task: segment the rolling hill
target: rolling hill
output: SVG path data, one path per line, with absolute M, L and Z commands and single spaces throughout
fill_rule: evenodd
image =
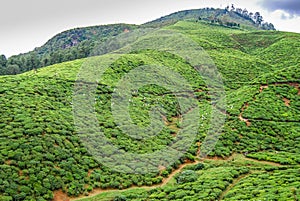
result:
M 270 23 L 261 21 L 262 17 L 257 11 L 255 15 L 245 9 L 243 10 L 239 8 L 229 10 L 228 8 L 224 9 L 205 8 L 203 9 L 187 10 L 174 13 L 171 14 L 141 25 L 121 24 L 116 24 L 95 26 L 71 29 L 58 34 L 46 42 L 43 46 L 35 48 L 34 50 L 23 54 L 11 56 L 10 58 L 6 59 L 4 55 L 1 55 L 0 60 L 0 75 L 17 74 L 42 67 L 48 66 L 54 64 L 89 57 L 87 56 L 95 55 L 92 50 L 107 40 L 111 40 L 117 35 L 135 30 L 139 28 L 157 28 L 173 24 L 182 20 L 188 20 L 206 22 L 212 24 L 224 26 L 238 29 L 251 30 L 275 30 L 274 25 Z
M 107 27 L 111 36 L 127 29 L 131 32 L 112 38 L 114 42 L 107 54 L 60 63 L 16 75 L 0 76 L 0 200 L 73 200 L 90 195 L 82 200 L 278 200 L 300 200 L 300 111 L 299 34 L 274 31 L 266 31 L 249 28 L 251 21 L 246 23 L 235 14 L 244 28 L 226 26 L 202 20 L 191 19 L 197 11 L 180 12 L 146 24 L 151 31 L 137 32 L 139 27 L 128 25 L 116 25 L 111 29 Z M 142 158 L 174 145 L 178 145 L 174 150 L 184 153 L 168 163 L 169 152 L 161 152 L 155 160 L 161 166 L 153 166 L 156 171 L 146 172 Z M 158 134 L 141 139 L 133 137 L 125 132 L 127 123 L 143 128 L 153 124 L 161 126 Z M 147 74 L 138 89 L 130 91 L 122 79 L 142 66 L 140 73 L 146 73 L 153 68 L 157 74 Z M 128 91 L 131 95 L 127 105 L 129 120 L 124 112 L 117 116 L 113 105 L 123 100 L 117 87 Z M 119 157 L 114 161 L 110 161 L 115 151 L 110 146 L 118 147 L 120 153 L 132 153 L 140 155 L 140 160 L 126 162 L 126 158 Z M 184 84 L 180 79 L 185 80 L 189 86 L 189 91 L 179 90 L 174 93 L 171 89 L 160 85 L 159 81 L 165 79 L 169 86 Z M 59 36 L 47 42 L 48 46 L 64 47 Z M 118 163 L 122 171 L 117 171 L 101 160 Z M 223 119 L 221 130 L 212 130 L 212 125 L 220 125 L 213 121 Z M 196 101 L 192 108 L 180 103 L 188 100 Z M 207 151 L 203 144 L 212 142 L 214 149 Z M 90 114 L 85 104 L 90 101 L 94 104 Z M 184 135 L 196 128 L 191 140 Z M 126 122 L 122 125 L 115 121 L 116 117 L 122 118 Z M 74 30 L 63 34 L 79 34 L 81 30 Z M 159 121 L 152 122 L 154 115 L 160 115 Z M 155 113 L 155 108 L 163 108 L 163 113 Z M 101 135 L 88 135 L 101 129 Z M 89 126 L 94 119 L 98 121 L 95 127 Z M 199 114 L 188 116 L 194 108 Z M 145 130 L 137 130 L 137 135 L 144 135 Z M 201 54 L 197 60 L 192 49 Z M 103 36 L 102 28 L 94 37 Z M 107 66 L 103 73 L 99 63 Z M 45 47 L 37 50 L 44 53 L 48 51 Z M 139 79 L 137 73 L 129 79 Z M 212 76 L 217 76 L 218 80 L 208 80 Z M 88 35 L 95 29 L 91 28 L 89 32 L 82 32 Z M 212 118 L 218 112 L 220 119 Z M 103 152 L 99 153 L 94 152 L 95 147 Z M 103 136 L 107 139 L 107 143 L 103 145 Z M 216 99 L 218 93 L 222 94 L 221 99 Z M 124 38 L 131 43 L 121 43 Z M 160 70 L 167 66 L 170 71 Z M 81 102 L 76 102 L 77 98 L 83 98 Z M 78 123 L 76 118 L 84 118 Z M 214 139 L 209 138 L 219 132 Z M 75 110 L 78 106 L 83 110 Z M 181 150 L 187 145 L 187 150 Z

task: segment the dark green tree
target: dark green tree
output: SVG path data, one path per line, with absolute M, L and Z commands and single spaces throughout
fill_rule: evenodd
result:
M 20 73 L 20 69 L 18 65 L 14 64 L 11 64 L 7 66 L 6 70 L 6 74 L 11 75 L 15 75 Z
M 6 67 L 7 61 L 6 56 L 4 55 L 0 55 L 0 69 L 2 66 L 2 68 Z
M 263 17 L 261 16 L 260 12 L 255 12 L 254 17 L 254 19 L 257 25 L 261 25 L 263 21 Z

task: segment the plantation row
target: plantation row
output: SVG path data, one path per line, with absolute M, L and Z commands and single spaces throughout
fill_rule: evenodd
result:
M 206 160 L 202 163 L 187 166 L 164 186 L 155 188 L 150 190 L 141 188 L 131 189 L 122 192 L 114 191 L 101 194 L 94 197 L 81 199 L 86 201 L 115 200 L 128 200 L 132 201 L 153 200 L 226 200 L 246 200 L 255 199 L 262 200 L 275 199 L 293 200 L 298 198 L 300 192 L 297 188 L 299 185 L 299 170 L 291 168 L 287 166 L 272 166 L 255 162 L 246 161 L 244 157 L 238 155 L 227 161 L 217 160 Z
M 74 86 L 79 85 L 85 86 L 85 80 L 76 83 L 78 70 L 86 67 L 86 62 L 94 60 L 83 59 L 51 66 L 15 76 L 5 76 L 0 78 L 0 200 L 53 200 L 53 191 L 61 190 L 69 196 L 76 196 L 90 192 L 95 188 L 108 189 L 124 189 L 128 187 L 158 184 L 183 162 L 195 160 L 212 122 L 212 104 L 214 92 L 210 91 L 200 74 L 185 59 L 171 53 L 154 50 L 140 50 L 122 56 L 110 65 L 99 79 L 92 100 L 96 103 L 93 112 L 98 120 L 97 127 L 86 128 L 82 134 L 74 124 L 74 115 L 86 117 L 81 125 L 88 125 L 90 119 L 87 111 L 73 111 L 76 105 L 73 101 Z M 249 196 L 253 190 L 252 185 L 261 185 L 264 173 L 276 178 L 269 181 L 273 184 L 282 179 L 287 183 L 281 191 L 275 192 L 273 188 L 269 191 L 275 199 L 279 196 L 298 196 L 297 182 L 300 147 L 299 88 L 299 70 L 295 53 L 298 49 L 293 52 L 282 50 L 281 58 L 286 66 L 271 61 L 272 49 L 283 43 L 286 50 L 292 40 L 298 40 L 296 36 L 276 34 L 272 37 L 267 31 L 265 36 L 269 41 L 255 49 L 256 42 L 251 34 L 238 30 L 189 22 L 180 22 L 167 28 L 180 32 L 194 40 L 201 46 L 207 47 L 207 51 L 221 74 L 226 92 L 226 112 L 220 103 L 216 105 L 227 117 L 222 133 L 214 149 L 208 156 L 230 157 L 233 153 L 241 153 L 254 159 L 271 161 L 286 165 L 294 165 L 294 169 L 284 166 L 284 170 L 257 168 L 262 174 L 257 173 L 257 177 L 245 177 L 250 179 L 242 188 Z M 252 172 L 248 164 L 207 166 L 190 167 L 176 176 L 174 186 L 168 186 L 137 194 L 126 195 L 126 199 L 145 200 L 215 200 L 220 198 L 233 181 Z M 124 152 L 139 154 L 151 154 L 175 144 L 181 140 L 177 149 L 185 153 L 171 163 L 151 173 L 145 174 L 127 174 L 126 172 L 143 172 L 145 168 L 140 161 L 135 161 L 135 167 L 125 163 L 126 159 L 119 157 L 117 161 L 125 172 L 120 173 L 103 164 L 86 145 L 90 143 L 90 148 L 104 150 L 97 156 L 106 156 L 109 160 L 116 153 L 107 145 L 112 145 Z M 122 79 L 141 66 L 145 76 L 144 80 L 146 84 L 136 89 L 134 85 L 122 84 Z M 185 83 L 172 74 L 147 74 L 149 66 L 167 67 L 181 76 Z M 224 196 L 225 199 L 247 199 L 239 197 L 242 193 L 238 188 Z M 190 90 L 175 90 L 159 85 L 158 80 L 163 80 L 170 85 L 186 87 Z M 86 135 L 100 129 L 109 143 L 104 146 L 101 137 Z M 199 114 L 185 122 L 183 117 L 191 113 L 195 108 L 199 109 Z M 155 158 L 155 162 L 167 161 L 166 152 Z M 196 133 L 190 132 L 190 138 L 179 134 L 179 130 L 191 131 L 196 129 Z M 213 65 L 203 65 L 202 72 L 209 74 Z M 263 200 L 268 195 L 259 191 L 254 194 Z M 151 43 L 159 45 L 164 39 L 149 39 Z M 117 104 L 127 97 L 126 108 Z M 127 113 L 119 112 L 117 116 L 112 109 L 125 109 Z M 137 125 L 142 129 L 128 129 L 127 125 Z M 159 132 L 146 129 L 158 126 Z M 129 91 L 130 97 L 124 96 L 125 89 Z M 86 95 L 83 88 L 77 92 Z M 134 138 L 126 131 L 133 131 Z M 294 186 L 296 190 L 287 192 Z M 266 56 L 258 54 L 264 51 Z M 117 117 L 124 121 L 115 121 Z M 95 61 L 103 59 L 96 57 Z M 139 76 L 132 76 L 133 80 Z
M 158 172 L 151 174 L 141 175 L 118 173 L 98 163 L 88 152 L 82 143 L 79 135 L 77 135 L 73 124 L 72 97 L 75 75 L 73 71 L 79 69 L 82 61 L 64 64 L 70 68 L 64 68 L 59 64 L 48 70 L 40 69 L 37 73 L 31 72 L 18 76 L 1 78 L 1 89 L 0 96 L 2 120 L 0 126 L 1 139 L 0 192 L 8 200 L 53 200 L 53 191 L 61 189 L 70 196 L 75 196 L 99 187 L 104 188 L 127 188 L 133 185 L 153 185 L 161 182 L 163 177 Z M 98 87 L 95 95 L 97 116 L 99 120 L 99 125 L 107 137 L 115 145 L 126 151 L 137 153 L 147 153 L 162 149 L 174 140 L 175 131 L 165 125 L 161 132 L 154 137 L 141 141 L 132 139 L 120 130 L 115 123 L 111 113 L 111 97 L 113 87 L 103 84 Z M 170 121 L 180 113 L 175 97 L 165 89 L 152 85 L 146 85 L 133 97 L 129 110 L 133 120 L 137 125 L 146 126 L 149 122 L 148 112 L 153 105 L 160 105 L 165 108 L 166 121 Z M 151 60 L 158 57 L 165 58 L 165 63 L 161 64 L 174 67 L 185 72 L 184 76 L 192 82 L 192 89 L 205 88 L 200 86 L 201 78 L 197 78 L 197 74 L 193 73 L 189 65 L 180 60 L 174 60 L 173 56 L 168 60 L 168 56 L 153 52 L 148 52 L 144 54 L 134 55 L 122 58 L 115 63 L 111 67 L 103 77 L 103 83 L 108 82 L 113 86 L 118 80 L 111 76 L 120 77 L 131 69 L 141 65 L 146 65 L 148 56 L 152 56 Z M 162 175 L 166 176 L 185 160 L 185 156 L 166 169 Z M 180 126 L 179 119 L 176 125 Z M 194 82 L 195 78 L 200 81 Z M 194 158 L 190 154 L 190 159 Z

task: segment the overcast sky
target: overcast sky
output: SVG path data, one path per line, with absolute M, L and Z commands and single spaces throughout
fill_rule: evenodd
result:
M 56 34 L 68 29 L 87 26 L 105 24 L 118 23 L 122 22 L 140 24 L 180 10 L 193 9 L 207 7 L 224 8 L 232 3 L 237 7 L 246 8 L 250 11 L 260 11 L 266 21 L 272 22 L 277 29 L 284 31 L 300 32 L 300 0 L 224 0 L 87 0 L 83 1 L 69 0 L 53 0 L 49 1 L 35 0 L 4 0 L 1 2 L 0 23 L 1 30 L 0 33 L 0 54 L 5 54 L 7 57 L 12 55 L 26 52 L 44 44 L 48 40 Z

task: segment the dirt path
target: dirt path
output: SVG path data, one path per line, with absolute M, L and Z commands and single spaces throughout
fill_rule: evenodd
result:
M 70 198 L 70 201 L 80 200 L 86 198 L 91 198 L 96 196 L 102 193 L 113 192 L 122 192 L 134 189 L 147 189 L 145 190 L 149 189 L 150 190 L 154 188 L 160 187 L 163 184 L 155 184 L 157 185 L 147 186 L 134 186 L 124 189 L 120 190 L 116 189 L 112 189 L 108 188 L 109 189 L 103 189 L 99 188 L 95 189 L 91 192 L 87 195 L 89 196 L 83 195 L 81 195 L 75 198 Z
M 178 173 L 185 167 L 189 165 L 194 165 L 199 163 L 199 161 L 195 161 L 195 162 L 190 163 L 192 162 L 190 162 L 180 165 L 180 167 L 171 173 L 168 177 L 163 179 L 163 182 L 158 186 L 163 186 L 165 185 Z
M 255 101 L 256 97 L 258 94 L 263 92 L 264 90 L 269 88 L 269 85 L 277 86 L 284 85 L 286 84 L 296 88 L 298 91 L 298 95 L 300 95 L 300 84 L 295 82 L 274 82 L 276 83 L 266 84 L 261 84 L 259 89 L 259 93 L 254 94 L 253 97 L 253 101 Z M 249 107 L 249 103 L 247 102 L 246 101 L 240 110 L 241 111 L 238 117 L 240 120 L 241 121 L 245 122 L 247 126 L 250 126 L 251 124 L 250 120 L 255 120 L 253 119 L 247 119 L 243 117 L 243 111 Z M 290 107 L 290 100 L 286 98 L 281 99 L 284 101 L 285 106 Z
M 285 106 L 289 107 L 290 105 L 290 100 L 286 98 L 283 98 L 283 100 L 285 104 Z
M 100 189 L 102 188 L 95 189 L 91 192 L 90 192 L 88 196 L 82 195 L 78 197 L 74 198 L 67 198 L 64 196 L 60 198 L 64 198 L 62 199 L 54 199 L 54 201 L 71 201 L 80 200 L 84 198 L 89 198 L 94 197 L 102 193 L 109 192 L 123 192 L 128 190 L 137 189 L 141 189 L 150 190 L 155 188 L 162 187 L 169 183 L 171 179 L 185 167 L 189 165 L 193 165 L 197 164 L 203 161 L 197 161 L 193 162 L 187 162 L 183 164 L 180 165 L 178 169 L 174 170 L 168 177 L 163 179 L 162 183 L 157 184 L 150 186 L 133 186 L 122 190 L 114 189 Z M 262 161 L 254 159 L 248 158 L 241 154 L 233 153 L 230 157 L 226 158 L 221 158 L 217 157 L 207 158 L 203 159 L 204 163 L 206 161 L 222 161 L 227 162 L 225 161 L 241 160 L 250 161 L 266 165 L 279 166 L 281 166 L 281 164 L 267 161 Z M 227 187 L 220 197 L 219 200 L 221 200 L 227 193 L 231 189 L 242 179 L 248 176 L 254 172 L 249 173 L 241 176 L 234 180 L 232 184 Z
M 178 173 L 185 167 L 189 165 L 194 165 L 199 163 L 201 161 L 197 161 L 193 162 L 188 162 L 180 165 L 179 168 L 174 171 L 166 178 L 165 177 L 161 183 L 150 186 L 134 186 L 124 189 L 120 190 L 116 189 L 104 189 L 98 188 L 100 189 L 95 189 L 87 196 L 82 195 L 78 197 L 74 198 L 70 198 L 70 201 L 81 200 L 79 199 L 88 198 L 86 197 L 90 198 L 98 195 L 102 193 L 109 192 L 121 192 L 134 189 L 142 189 L 140 188 L 147 190 L 147 189 L 149 190 L 160 187 L 164 186 Z M 53 200 L 56 201 L 63 201 L 61 200 Z
M 61 190 L 57 191 L 54 192 L 54 196 L 53 200 L 56 201 L 70 201 L 70 199 L 66 193 L 65 193 Z
M 245 122 L 248 127 L 249 125 L 250 127 L 251 123 L 248 119 L 243 118 L 243 114 L 244 110 L 248 108 L 249 106 L 250 105 L 246 102 L 241 109 L 241 113 L 239 115 L 239 119 L 244 122 Z
M 223 200 L 223 199 L 228 192 L 238 183 L 244 178 L 248 177 L 251 173 L 252 174 L 251 172 L 246 174 L 241 175 L 237 178 L 233 180 L 233 182 L 224 190 L 226 191 L 223 191 L 218 200 L 220 201 Z

